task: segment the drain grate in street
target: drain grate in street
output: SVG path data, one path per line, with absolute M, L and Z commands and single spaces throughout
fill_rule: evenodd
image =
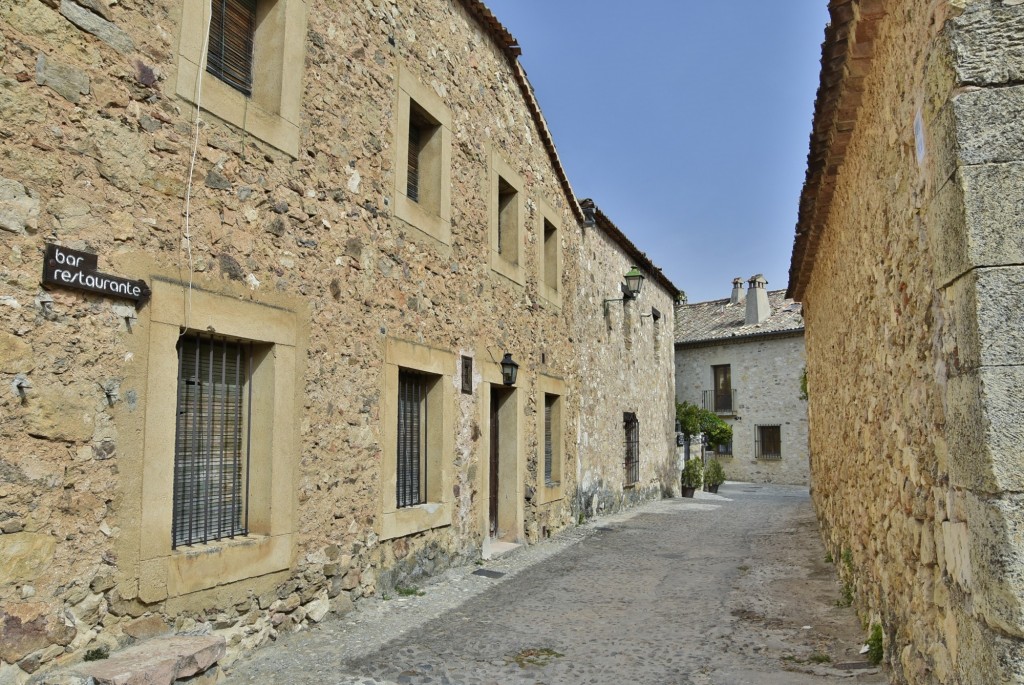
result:
M 834 668 L 840 670 L 848 670 L 869 669 L 876 668 L 876 665 L 866 661 L 861 661 L 859 662 L 854 662 L 838 663 L 834 665 Z
M 597 527 L 596 530 L 602 532 L 614 532 L 615 529 L 610 527 Z
M 472 575 L 475 575 L 494 579 L 503 577 L 506 573 L 485 569 L 479 569 L 472 572 Z

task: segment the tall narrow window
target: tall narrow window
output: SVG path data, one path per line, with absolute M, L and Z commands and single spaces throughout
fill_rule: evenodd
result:
M 731 365 L 716 365 L 712 366 L 714 387 L 713 392 L 713 411 L 721 413 L 728 413 L 733 411 L 733 395 L 731 383 Z
M 756 425 L 755 442 L 755 456 L 758 459 L 769 460 L 781 460 L 782 456 L 781 451 L 781 425 Z
M 426 211 L 435 214 L 440 211 L 441 193 L 441 127 L 429 114 L 414 101 L 410 100 L 410 107 L 408 127 L 408 147 L 406 197 L 417 204 Z
M 498 184 L 499 200 L 498 204 L 497 241 L 497 251 L 504 259 L 514 264 L 518 264 L 518 191 L 503 178 L 499 177 Z
M 207 72 L 249 97 L 252 93 L 253 77 L 253 59 L 256 25 L 256 0 L 212 0 L 207 61 Z
M 428 376 L 400 369 L 398 381 L 398 413 L 396 483 L 396 503 L 399 508 L 417 505 L 425 502 L 427 471 L 427 404 Z
M 631 412 L 625 412 L 624 417 L 625 455 L 624 465 L 625 469 L 625 479 L 627 485 L 635 484 L 639 479 L 639 423 L 635 413 Z
M 543 240 L 544 276 L 544 283 L 550 288 L 554 290 L 558 289 L 559 274 L 558 271 L 558 232 L 556 227 L 545 218 L 543 222 L 544 232 Z
M 178 372 L 172 518 L 172 547 L 185 546 L 246 534 L 248 530 L 249 438 L 252 364 L 252 345 L 197 335 L 183 335 L 177 344 Z
M 558 396 L 550 395 L 545 395 L 544 416 L 544 472 L 545 484 L 550 485 L 554 483 L 554 461 L 555 455 L 554 436 L 555 404 Z

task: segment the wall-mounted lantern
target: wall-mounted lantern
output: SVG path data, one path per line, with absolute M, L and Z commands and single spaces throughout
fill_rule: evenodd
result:
M 611 302 L 622 302 L 628 300 L 635 299 L 641 291 L 645 278 L 637 267 L 633 266 L 625 275 L 625 284 L 621 286 L 623 297 L 614 299 L 608 299 L 604 301 L 604 305 L 605 315 L 608 316 L 608 304 Z
M 504 385 L 509 386 L 515 385 L 519 366 L 512 358 L 511 354 L 506 352 L 503 357 L 502 361 L 500 362 L 502 377 Z

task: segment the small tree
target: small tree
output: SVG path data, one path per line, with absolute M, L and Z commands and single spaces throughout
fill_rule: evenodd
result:
M 676 417 L 679 422 L 680 429 L 688 443 L 695 435 L 703 434 L 705 443 L 711 448 L 731 442 L 733 435 L 731 426 L 721 419 L 715 413 L 687 402 L 676 403 Z

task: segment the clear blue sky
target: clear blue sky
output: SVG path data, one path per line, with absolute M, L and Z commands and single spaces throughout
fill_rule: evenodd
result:
M 800 192 L 803 183 L 824 30 L 828 18 L 826 0 L 734 0 L 730 2 L 675 0 L 484 0 L 524 49 L 520 59 L 533 85 L 573 188 L 580 198 L 590 197 L 694 302 L 728 296 L 732 277 L 764 273 L 772 290 L 786 288 Z

